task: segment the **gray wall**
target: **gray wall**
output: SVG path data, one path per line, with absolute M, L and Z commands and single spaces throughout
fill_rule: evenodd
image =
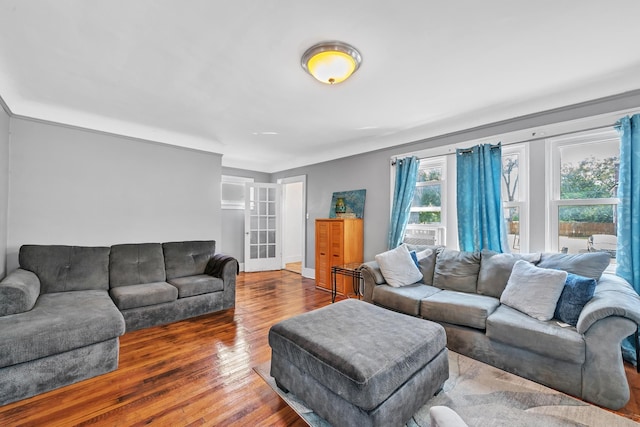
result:
M 224 246 L 220 247 L 220 251 L 235 258 L 242 264 L 244 263 L 244 210 L 232 209 L 224 209 L 221 214 L 222 224 L 222 239 L 224 242 Z M 271 174 L 234 168 L 223 167 L 221 175 L 224 175 L 253 178 L 255 182 L 267 183 L 271 182 Z
M 222 247 L 220 193 L 221 156 L 177 147 L 22 119 L 11 119 L 9 206 L 7 250 L 7 269 L 17 268 L 17 251 L 22 244 L 108 245 L 122 243 L 215 239 Z
M 280 172 L 272 174 L 272 181 L 282 178 L 299 175 L 307 175 L 307 211 L 310 217 L 307 221 L 306 266 L 310 269 L 315 268 L 315 232 L 314 219 L 319 218 L 326 218 L 329 214 L 332 193 L 336 191 L 363 189 L 367 189 L 364 218 L 364 260 L 372 260 L 376 254 L 386 250 L 390 211 L 390 158 L 404 153 L 494 136 L 499 134 L 594 116 L 602 114 L 640 107 L 640 90 L 633 92 L 519 118 L 398 146 L 365 154 Z M 544 201 L 531 200 L 532 229 L 537 228 L 531 234 L 530 251 L 544 251 Z M 544 141 L 536 141 L 530 153 L 537 162 L 544 160 Z
M 9 116 L 0 104 L 0 280 L 5 277 L 7 271 L 6 266 L 7 240 L 7 222 L 8 206 L 9 202 L 8 195 L 9 167 L 9 141 L 10 135 L 9 130 L 9 125 L 10 121 Z

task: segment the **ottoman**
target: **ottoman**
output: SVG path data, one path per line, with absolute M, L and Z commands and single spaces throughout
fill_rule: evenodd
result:
M 293 393 L 318 414 L 334 426 L 400 426 L 407 422 L 419 408 L 441 389 L 449 374 L 445 332 L 442 326 L 433 322 L 398 313 L 356 299 L 348 299 L 280 322 L 272 326 L 269 332 L 269 343 L 272 350 L 271 373 L 280 388 Z

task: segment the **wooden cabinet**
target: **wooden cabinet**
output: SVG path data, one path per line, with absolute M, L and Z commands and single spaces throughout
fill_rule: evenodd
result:
M 315 238 L 315 279 L 317 288 L 332 290 L 331 275 L 331 266 L 340 265 L 350 263 L 363 263 L 363 219 L 339 219 L 316 219 Z M 351 283 L 349 278 L 338 275 L 336 279 L 336 289 L 338 294 L 345 295 L 345 282 L 349 282 L 347 291 L 351 292 Z

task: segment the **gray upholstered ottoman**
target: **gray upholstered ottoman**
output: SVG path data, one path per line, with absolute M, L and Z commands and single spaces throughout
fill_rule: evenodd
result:
M 449 373 L 445 331 L 439 324 L 391 311 L 354 299 L 350 299 L 279 322 L 270 329 L 269 342 L 272 349 L 271 374 L 282 389 L 291 391 L 317 413 L 335 426 L 401 426 L 441 388 Z

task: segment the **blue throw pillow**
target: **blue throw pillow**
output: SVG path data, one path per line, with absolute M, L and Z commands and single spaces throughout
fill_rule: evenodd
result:
M 580 314 L 583 308 L 589 300 L 593 297 L 596 285 L 596 280 L 592 278 L 583 277 L 572 273 L 568 273 L 563 290 L 556 306 L 554 317 L 572 326 L 576 326 Z
M 418 260 L 417 255 L 415 250 L 411 250 L 410 253 L 412 259 L 416 266 L 417 267 L 420 269 L 420 265 Z

